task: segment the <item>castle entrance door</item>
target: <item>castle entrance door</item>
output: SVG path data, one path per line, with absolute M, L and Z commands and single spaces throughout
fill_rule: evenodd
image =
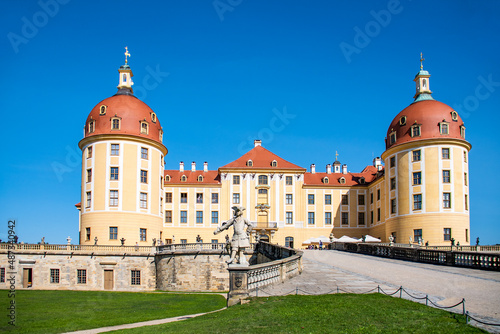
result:
M 104 270 L 104 289 L 107 290 L 112 290 L 114 285 L 113 272 L 113 270 Z
M 23 288 L 27 288 L 32 287 L 32 268 L 23 268 Z

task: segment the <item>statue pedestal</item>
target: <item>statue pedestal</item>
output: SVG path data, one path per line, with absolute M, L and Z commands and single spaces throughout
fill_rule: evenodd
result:
M 241 300 L 245 299 L 249 297 L 248 286 L 248 274 L 249 266 L 241 264 L 230 264 L 228 268 L 230 285 L 227 302 L 227 307 L 232 306 L 241 303 Z

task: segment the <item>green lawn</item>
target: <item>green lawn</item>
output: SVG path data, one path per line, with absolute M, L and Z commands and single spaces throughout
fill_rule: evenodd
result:
M 136 333 L 258 333 L 416 333 L 486 333 L 482 330 L 466 325 L 464 316 L 432 308 L 406 300 L 386 296 L 379 294 L 360 295 L 348 294 L 338 294 L 334 295 L 306 296 L 293 296 L 261 298 L 255 298 L 248 304 L 234 306 L 226 310 L 188 320 L 167 324 L 113 332 L 117 332 L 129 334 Z
M 224 297 L 220 295 L 198 294 L 142 293 L 91 291 L 59 291 L 17 290 L 16 295 L 16 327 L 8 325 L 7 308 L 9 302 L 7 290 L 1 290 L 0 295 L 0 307 L 3 311 L 0 324 L 0 332 L 25 333 L 57 333 L 144 321 L 205 312 L 219 309 L 227 305 Z

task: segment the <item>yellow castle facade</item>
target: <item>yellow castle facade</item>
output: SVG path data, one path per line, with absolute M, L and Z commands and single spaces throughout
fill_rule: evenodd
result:
M 429 87 L 430 74 L 421 68 L 415 78 L 416 88 L 415 100 L 395 117 L 387 129 L 386 150 L 359 173 L 347 172 L 347 166 L 336 160 L 321 173 L 312 164 L 309 169 L 291 163 L 265 148 L 260 140 L 255 140 L 253 148 L 241 157 L 215 170 L 209 170 L 206 162 L 201 166 L 180 164 L 177 170 L 164 170 L 164 164 L 168 151 L 162 142 L 163 133 L 159 119 L 153 110 L 133 95 L 132 69 L 126 64 L 119 68 L 119 82 L 117 94 L 100 102 L 92 109 L 85 123 L 85 135 L 78 145 L 82 151 L 82 202 L 76 205 L 80 212 L 80 244 L 131 245 L 207 242 L 218 243 L 225 242 L 225 234 L 214 235 L 213 231 L 223 222 L 231 218 L 233 205 L 246 207 L 244 216 L 254 224 L 252 238 L 303 249 L 305 241 L 311 238 L 348 235 L 359 238 L 367 234 L 388 242 L 391 235 L 398 243 L 427 242 L 432 245 L 449 245 L 452 239 L 463 245 L 469 245 L 469 226 L 468 155 L 471 146 L 465 139 L 465 126 L 459 115 L 450 107 L 433 99 Z

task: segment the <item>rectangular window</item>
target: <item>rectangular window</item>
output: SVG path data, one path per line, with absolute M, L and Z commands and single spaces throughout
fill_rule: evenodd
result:
M 314 194 L 308 194 L 308 204 L 310 205 L 314 205 L 315 200 L 314 198 Z
M 394 214 L 396 213 L 397 208 L 397 204 L 396 199 L 391 199 L 391 213 Z
M 377 208 L 377 221 L 381 221 L 381 209 L 379 208 Z
M 468 182 L 467 173 L 464 173 L 464 185 L 467 186 L 468 186 Z
M 365 225 L 365 213 L 363 212 L 358 212 L 358 225 Z
M 182 193 L 180 194 L 181 196 L 181 201 L 179 202 L 183 203 L 187 203 L 187 193 Z
M 293 212 L 286 212 L 286 224 L 291 225 L 289 224 L 293 224 Z
M 420 135 L 420 126 L 418 125 L 414 125 L 413 127 L 412 125 L 411 132 L 412 130 L 412 135 L 410 136 L 415 137 L 421 136 Z
M 365 195 L 363 194 L 359 195 L 358 196 L 358 205 L 365 205 Z
M 463 153 L 464 158 L 464 162 L 467 162 L 467 153 L 465 150 Z
M 370 211 L 370 223 L 373 224 L 374 222 L 374 216 L 373 211 Z
M 413 185 L 421 185 L 421 172 L 414 172 L 413 175 Z
M 330 194 L 326 194 L 325 197 L 325 205 L 331 205 L 331 196 Z
M 268 179 L 267 175 L 259 175 L 258 178 L 258 184 L 261 185 L 267 185 L 268 183 Z
M 109 205 L 110 206 L 118 206 L 118 190 L 110 190 Z
M 394 177 L 390 179 L 390 189 L 393 190 L 396 188 L 396 178 Z
M 197 193 L 196 196 L 196 203 L 201 204 L 203 203 L 203 193 Z
M 140 195 L 140 208 L 145 209 L 147 209 L 147 201 L 148 203 L 147 197 L 147 193 L 145 193 L 141 192 Z
M 141 183 L 146 183 L 148 182 L 147 171 L 145 170 L 141 170 L 140 173 L 140 177 Z
M 348 205 L 349 203 L 348 199 L 348 195 L 347 194 L 343 194 L 342 196 L 341 194 L 341 204 L 344 205 Z
M 5 283 L 5 268 L 0 268 L 0 283 Z
M 380 189 L 377 189 L 377 201 L 380 201 L 381 197 L 381 193 Z
M 286 176 L 286 185 L 292 185 L 292 176 Z
M 92 150 L 92 146 L 89 146 L 87 149 L 87 158 L 92 158 L 92 152 L 93 154 Z
M 467 228 L 465 231 L 465 238 L 466 242 L 469 242 L 469 231 Z
M 141 274 L 140 270 L 131 270 L 131 285 L 140 285 L 141 283 Z
M 443 183 L 450 183 L 450 170 L 443 170 L 442 173 L 443 179 Z
M 449 159 L 450 157 L 450 152 L 449 148 L 442 148 L 442 159 Z
M 466 193 L 465 198 L 465 210 L 468 210 L 468 206 L 469 208 L 468 203 L 468 196 Z
M 86 229 L 86 239 L 87 241 L 90 240 L 91 236 L 91 229 L 92 228 L 88 227 Z
M 120 119 L 116 118 L 115 117 L 112 121 L 112 128 L 113 130 L 118 129 L 120 129 Z
M 443 193 L 443 208 L 451 208 L 451 193 Z
M 233 204 L 239 204 L 240 202 L 240 194 L 238 193 L 233 193 Z
M 416 194 L 414 195 L 413 196 L 413 210 L 421 210 L 422 208 L 422 195 L 420 194 Z
M 310 225 L 314 225 L 315 223 L 315 213 L 313 212 L 308 212 L 308 224 Z
M 86 192 L 86 207 L 89 208 L 90 208 L 91 204 L 91 192 Z
M 414 150 L 412 153 L 413 158 L 413 162 L 421 161 L 421 150 Z
M 211 214 L 211 223 L 214 224 L 218 224 L 219 218 L 219 212 L 217 211 L 212 211 Z
M 396 157 L 394 156 L 393 155 L 390 159 L 390 165 L 391 169 L 393 167 L 395 167 L 396 161 Z
M 196 223 L 199 224 L 203 224 L 203 211 L 196 211 Z
M 147 241 L 147 230 L 144 228 L 140 228 L 140 241 Z
M 119 178 L 119 167 L 110 167 L 110 180 L 118 180 Z
M 212 193 L 211 198 L 212 205 L 213 204 L 217 204 L 219 200 L 219 196 L 218 195 L 220 194 L 216 193 Z
M 187 244 L 187 239 L 181 239 L 180 242 L 181 240 L 181 244 Z
M 370 195 L 370 203 L 373 204 L 374 199 L 373 192 L 371 192 Z
M 119 154 L 119 144 L 111 144 L 111 153 L 109 153 L 113 156 L 118 156 Z
M 341 221 L 342 225 L 348 225 L 349 221 L 349 213 L 347 212 L 342 212 L 341 215 Z
M 165 203 L 172 203 L 172 193 L 170 192 L 166 193 L 165 194 Z
M 451 239 L 451 228 L 444 228 L 443 231 L 444 237 L 444 241 L 450 241 Z
M 118 227 L 110 227 L 109 230 L 109 239 L 112 240 L 117 240 L 117 235 Z
M 331 212 L 325 212 L 325 225 L 331 225 L 332 221 Z
M 293 195 L 291 194 L 286 194 L 286 204 L 293 204 Z
M 418 242 L 422 240 L 422 229 L 414 229 L 414 242 Z
M 148 159 L 148 148 L 141 148 L 141 158 L 144 159 Z
M 87 182 L 92 182 L 92 169 L 87 169 Z
M 172 212 L 171 210 L 167 210 L 166 212 L 165 210 L 165 223 L 172 223 Z
M 448 124 L 446 123 L 441 123 L 440 126 L 440 134 L 448 134 Z
M 240 184 L 240 176 L 238 175 L 233 175 L 233 184 L 238 185 Z
M 187 223 L 187 211 L 180 211 L 180 223 Z
M 59 283 L 60 274 L 60 270 L 58 269 L 50 269 L 50 283 Z

